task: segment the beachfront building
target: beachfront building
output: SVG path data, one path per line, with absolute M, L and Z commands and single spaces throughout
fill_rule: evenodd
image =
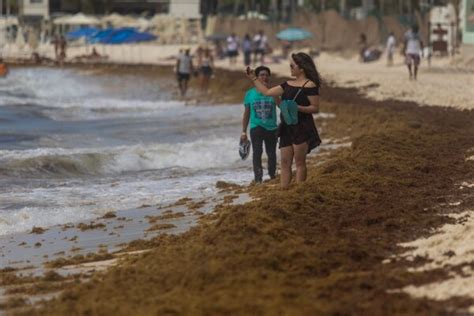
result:
M 41 20 L 49 18 L 50 11 L 49 10 L 49 0 L 22 0 L 19 4 L 19 15 L 26 19 L 32 20 L 36 20 L 41 21 Z
M 86 14 L 103 15 L 108 15 L 112 13 L 116 13 L 124 15 L 146 15 L 151 16 L 157 14 L 171 14 L 181 16 L 195 16 L 199 15 L 200 9 L 200 0 L 111 0 L 107 1 L 85 0 L 50 0 L 50 11 L 53 13 L 62 13 L 75 14 L 81 12 Z M 42 1 L 40 0 L 23 0 L 26 1 Z
M 461 8 L 461 12 L 460 16 L 462 33 L 462 43 L 466 45 L 474 45 L 474 0 L 463 0 Z
M 168 13 L 173 16 L 180 17 L 184 17 L 194 19 L 201 18 L 200 9 L 200 0 L 170 0 Z
M 429 41 L 433 53 L 438 53 L 442 55 L 450 54 L 454 54 L 455 49 L 458 45 L 457 40 L 457 17 L 455 8 L 453 4 L 450 3 L 445 6 L 436 6 L 430 9 L 428 30 L 429 28 Z

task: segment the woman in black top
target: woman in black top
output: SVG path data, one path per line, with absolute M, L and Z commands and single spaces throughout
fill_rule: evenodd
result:
M 295 100 L 298 105 L 298 123 L 295 125 L 289 125 L 281 118 L 279 130 L 280 141 L 279 146 L 281 154 L 281 188 L 287 189 L 291 181 L 292 174 L 291 170 L 293 159 L 295 160 L 296 170 L 296 182 L 299 183 L 305 181 L 307 176 L 306 159 L 307 154 L 321 143 L 313 118 L 312 113 L 319 113 L 319 102 L 320 76 L 312 59 L 308 54 L 301 53 L 291 54 L 290 64 L 291 74 L 295 79 L 286 82 L 278 86 L 272 88 L 268 88 L 257 80 L 255 78 L 255 74 L 253 70 L 247 69 L 247 76 L 252 79 L 254 84 L 258 91 L 267 96 L 277 97 L 281 96 L 282 100 L 292 100 L 298 94 Z M 301 93 L 297 93 L 301 88 Z

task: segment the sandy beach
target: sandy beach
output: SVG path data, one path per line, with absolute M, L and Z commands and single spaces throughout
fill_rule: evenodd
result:
M 432 57 L 430 66 L 426 58 L 422 59 L 418 81 L 408 81 L 408 72 L 404 63 L 404 57 L 395 53 L 393 66 L 387 68 L 385 55 L 375 62 L 367 63 L 361 63 L 356 54 L 341 54 L 323 52 L 314 60 L 325 81 L 332 83 L 340 87 L 357 88 L 361 94 L 375 100 L 388 100 L 392 99 L 415 102 L 420 105 L 453 107 L 461 109 L 474 109 L 474 90 L 468 88 L 474 85 L 474 69 L 472 65 L 463 63 L 459 56 L 451 57 Z M 114 46 L 106 45 L 84 46 L 73 46 L 68 49 L 69 61 L 76 56 L 90 54 L 94 46 L 100 54 L 108 58 L 99 62 L 135 65 L 174 65 L 175 59 L 180 49 L 188 48 L 195 52 L 199 44 L 185 45 L 170 45 L 136 44 Z M 280 76 L 289 76 L 288 62 L 281 58 L 277 64 L 267 56 L 267 65 L 271 66 L 274 73 Z M 240 54 L 236 66 L 229 66 L 227 59 L 215 61 L 216 66 L 223 69 L 244 70 L 242 57 Z M 13 46 L 4 48 L 4 55 L 29 58 L 29 54 Z M 38 52 L 43 56 L 50 58 L 55 58 L 52 45 L 43 45 L 38 48 Z M 279 55 L 281 51 L 275 50 L 274 55 Z
M 322 115 L 315 118 L 326 146 L 310 157 L 310 178 L 304 185 L 295 185 L 287 192 L 281 192 L 275 180 L 260 186 L 240 187 L 221 183 L 223 193 L 210 200 L 188 200 L 172 205 L 145 205 L 139 210 L 125 210 L 106 217 L 65 228 L 61 226 L 39 233 L 29 232 L 2 239 L 2 307 L 15 314 L 65 315 L 70 313 L 115 314 L 244 315 L 307 314 L 330 315 L 420 315 L 474 313 L 474 299 L 470 285 L 473 273 L 471 247 L 473 199 L 474 109 L 473 72 L 469 69 L 459 69 L 448 59 L 433 59 L 430 69 L 423 63 L 418 82 L 410 82 L 401 58 L 396 58 L 394 67 L 386 67 L 384 60 L 369 64 L 360 64 L 357 60 L 324 53 L 315 60 L 326 83 L 322 95 Z M 219 68 L 211 87 L 211 96 L 215 103 L 238 103 L 243 90 L 249 86 L 239 66 L 231 68 L 226 60 L 215 62 Z M 159 51 L 148 49 L 128 55 L 126 47 L 106 52 L 111 63 L 171 65 L 178 46 Z M 289 73 L 287 61 L 269 65 L 279 82 Z M 225 99 L 219 98 L 221 91 L 233 83 L 234 91 Z M 122 252 L 147 251 L 124 256 L 113 253 L 120 248 Z M 123 244 L 147 236 L 147 242 Z M 58 266 L 41 264 L 59 258 Z M 47 303 L 32 304 L 44 298 L 53 299 Z M 103 256 L 86 258 L 90 252 Z M 164 76 L 172 76 L 167 66 Z M 9 257 L 10 252 L 22 258 Z

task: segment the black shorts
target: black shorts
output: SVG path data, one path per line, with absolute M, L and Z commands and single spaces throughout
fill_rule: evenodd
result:
M 233 57 L 239 56 L 238 55 L 238 51 L 228 51 L 227 54 L 227 56 L 232 58 Z
M 202 75 L 207 77 L 211 77 L 213 73 L 213 69 L 209 66 L 202 66 L 201 69 L 201 73 Z
M 188 73 L 178 73 L 177 76 L 178 81 L 189 81 L 190 77 L 190 74 Z
M 280 123 L 278 131 L 279 141 L 279 148 L 282 148 L 294 145 L 299 145 L 304 143 L 308 143 L 308 154 L 313 149 L 320 145 L 321 141 L 320 137 L 313 120 L 312 115 L 304 115 L 299 114 L 298 117 L 299 122 L 295 125 L 287 125 L 284 121 L 282 116 L 281 119 L 282 123 Z
M 258 54 L 262 55 L 265 55 L 265 49 L 255 49 L 254 54 L 256 55 L 260 55 Z

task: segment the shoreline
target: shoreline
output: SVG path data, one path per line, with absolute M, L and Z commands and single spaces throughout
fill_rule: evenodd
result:
M 408 81 L 408 75 L 403 56 L 395 53 L 393 66 L 387 67 L 384 54 L 378 61 L 367 63 L 361 63 L 355 54 L 338 54 L 330 52 L 323 52 L 314 60 L 323 78 L 328 84 L 340 87 L 359 89 L 361 94 L 370 99 L 378 101 L 399 100 L 430 106 L 446 106 L 464 109 L 474 109 L 474 90 L 465 88 L 474 85 L 474 68 L 460 65 L 458 58 L 440 57 L 433 57 L 429 66 L 427 59 L 422 59 L 418 81 Z M 94 66 L 143 67 L 173 67 L 175 63 L 175 57 L 180 49 L 187 45 L 166 45 L 162 46 L 126 45 L 122 47 L 103 47 L 99 50 L 109 53 L 109 59 L 90 62 L 67 62 L 67 66 L 80 67 Z M 270 67 L 273 73 L 284 78 L 289 75 L 288 63 L 285 59 L 274 60 L 268 57 L 265 65 Z M 216 70 L 238 71 L 244 73 L 243 58 L 240 53 L 235 66 L 230 66 L 227 59 L 215 61 Z M 83 55 L 89 47 L 71 47 L 68 55 L 73 56 Z M 226 81 L 221 87 L 227 87 L 235 82 L 227 82 L 224 76 L 218 76 L 217 72 L 213 81 L 217 79 Z M 138 50 L 140 59 L 124 52 Z M 53 56 L 52 47 L 44 47 L 47 56 Z M 213 95 L 224 102 L 229 102 L 217 93 Z M 237 89 L 246 86 L 237 81 Z M 190 50 L 195 51 L 198 45 L 192 45 Z M 246 80 L 244 74 L 242 78 Z
M 316 166 L 312 160 L 310 168 L 314 168 L 312 175 L 316 174 L 330 182 L 335 181 L 327 177 L 328 175 L 335 176 L 334 174 L 338 174 L 343 175 L 342 171 L 347 169 L 353 172 L 358 172 L 361 170 L 352 170 L 351 166 L 344 162 L 344 159 L 348 158 L 352 161 L 358 161 L 358 158 L 371 159 L 371 155 L 376 154 L 377 153 L 372 150 L 371 145 L 377 145 L 379 149 L 383 149 L 382 153 L 394 153 L 391 151 L 394 151 L 396 155 L 398 151 L 404 152 L 414 150 L 413 145 L 423 146 L 412 139 L 408 138 L 409 142 L 408 148 L 404 148 L 403 143 L 399 143 L 387 135 L 384 136 L 381 129 L 387 128 L 396 132 L 400 137 L 400 131 L 407 129 L 414 136 L 419 129 L 424 129 L 426 123 L 421 119 L 425 113 L 429 115 L 431 121 L 436 121 L 436 117 L 444 110 L 437 108 L 422 108 L 417 106 L 413 103 L 409 103 L 401 101 L 392 101 L 380 102 L 366 99 L 358 95 L 358 91 L 355 89 L 341 89 L 332 87 L 328 87 L 325 91 L 322 107 L 325 108 L 331 109 L 330 113 L 335 113 L 338 121 L 341 125 L 325 126 L 318 126 L 325 134 L 325 130 L 329 129 L 329 133 L 335 135 L 334 139 L 338 136 L 344 135 L 349 132 L 343 129 L 350 128 L 351 140 L 356 140 L 351 149 L 343 149 L 334 157 L 324 164 Z M 222 233 L 222 238 L 226 239 L 226 243 L 228 247 L 241 248 L 234 243 L 240 238 L 244 238 L 240 241 L 245 243 L 252 250 L 254 245 L 256 249 L 265 260 L 270 259 L 263 253 L 261 248 L 246 238 L 252 236 L 253 236 L 259 240 L 267 235 L 269 236 L 268 244 L 272 246 L 272 239 L 278 240 L 280 239 L 284 242 L 284 246 L 298 247 L 302 247 L 309 253 L 314 253 L 318 259 L 319 253 L 317 249 L 312 249 L 311 245 L 316 245 L 319 243 L 318 239 L 311 235 L 304 235 L 304 238 L 308 239 L 309 244 L 300 245 L 298 242 L 298 236 L 297 232 L 293 231 L 298 226 L 292 227 L 285 227 L 285 221 L 280 221 L 284 218 L 291 218 L 296 217 L 297 221 L 289 223 L 292 225 L 299 223 L 304 226 L 305 226 L 301 220 L 311 220 L 311 217 L 316 216 L 316 222 L 313 224 L 317 226 L 320 225 L 320 221 L 324 221 L 325 216 L 305 210 L 294 209 L 293 202 L 300 206 L 300 202 L 288 196 L 288 194 L 284 194 L 289 200 L 282 199 L 275 193 L 279 192 L 274 187 L 268 188 L 252 188 L 255 192 L 254 194 L 262 195 L 265 200 L 269 203 L 274 203 L 279 202 L 289 209 L 282 208 L 270 209 L 266 208 L 264 203 L 260 201 L 256 201 L 248 203 L 259 210 L 265 212 L 262 214 L 253 214 L 237 207 L 228 207 L 220 210 L 215 214 L 211 214 L 205 224 L 201 224 L 200 226 L 204 225 L 204 227 L 196 227 L 189 232 L 176 237 L 165 237 L 158 243 L 157 247 L 165 247 L 166 251 L 174 252 L 176 242 L 180 240 L 192 244 L 194 237 L 194 242 L 198 242 L 206 236 L 213 236 L 216 238 L 221 238 Z M 290 298 L 280 297 L 277 293 L 269 292 L 265 291 L 265 293 L 274 299 L 279 298 L 277 301 L 268 301 L 264 299 L 263 303 L 268 308 L 267 312 L 270 311 L 279 312 L 283 308 L 281 304 L 285 303 L 302 304 L 302 306 L 312 311 L 318 311 L 323 314 L 331 310 L 336 311 L 342 311 L 346 306 L 344 302 L 350 302 L 354 303 L 351 299 L 360 299 L 363 301 L 368 298 L 364 296 L 360 298 L 354 297 L 352 298 L 344 296 L 343 303 L 341 307 L 333 306 L 328 303 L 326 308 L 320 310 L 321 306 L 317 307 L 306 300 L 301 300 L 296 297 Z M 316 191 L 305 190 L 305 188 L 301 186 L 293 186 L 291 192 L 296 193 L 303 192 L 305 197 L 305 201 L 309 201 L 317 205 L 326 207 L 323 202 L 326 201 L 337 204 L 333 199 L 339 195 L 344 196 L 344 193 L 339 193 L 333 190 L 329 190 L 328 192 L 320 192 L 320 187 L 324 187 L 328 185 L 318 179 L 312 179 L 308 182 Z M 391 209 L 389 217 L 384 219 L 384 215 L 369 214 L 369 216 L 364 219 L 374 224 L 367 224 L 368 226 L 375 225 L 375 228 L 378 233 L 382 233 L 395 234 L 395 239 L 399 239 L 410 240 L 410 237 L 414 237 L 421 234 L 415 230 L 417 229 L 410 229 L 408 230 L 412 235 L 403 237 L 389 229 L 388 233 L 378 229 L 379 224 L 383 224 L 387 227 L 391 227 L 394 225 L 400 229 L 406 230 L 406 228 L 396 226 L 401 224 L 395 222 L 390 224 L 390 221 L 394 221 L 396 218 Z M 402 295 L 395 295 L 397 298 L 390 298 L 390 303 L 392 307 L 392 311 L 408 311 L 412 308 L 429 308 L 435 308 L 432 310 L 443 310 L 441 305 L 434 303 L 431 305 L 422 307 L 421 303 L 416 300 L 411 301 L 405 306 L 399 305 L 406 297 Z M 232 311 L 238 313 L 245 313 L 246 309 L 250 305 L 245 305 L 240 308 L 228 301 L 223 301 L 217 300 L 216 303 L 221 309 L 193 309 L 195 310 L 181 309 L 185 313 L 196 312 L 199 314 L 205 311 L 216 312 Z M 313 259 L 302 251 L 297 252 L 299 253 L 288 253 L 283 257 L 276 257 L 281 259 L 279 262 L 273 262 L 277 265 L 286 265 L 286 260 L 299 262 L 301 257 L 303 261 L 311 262 Z M 422 220 L 421 227 L 432 226 L 438 226 L 451 220 L 444 218 L 440 218 L 436 215 L 423 214 L 423 212 L 419 216 L 428 218 Z M 384 277 L 379 275 L 381 271 L 375 271 L 374 275 L 376 280 L 372 281 L 369 281 L 361 275 L 361 280 L 356 279 L 356 284 L 352 284 L 349 280 L 350 287 L 359 284 L 359 282 L 369 282 L 368 285 L 364 285 L 363 289 L 370 292 L 370 289 L 376 289 L 380 286 L 378 279 Z M 370 168 L 366 171 L 370 174 L 373 173 L 376 175 L 378 171 L 386 173 L 390 177 L 396 176 L 386 168 L 391 166 L 385 166 L 382 164 L 377 165 L 376 160 L 364 166 Z M 229 218 L 237 218 L 242 215 L 244 219 L 249 220 L 254 219 L 259 221 L 257 226 L 250 221 L 238 226 L 239 227 L 247 232 L 246 234 L 239 233 L 229 222 Z M 355 250 L 349 252 L 348 257 L 352 260 L 364 262 L 363 261 L 360 256 L 368 255 L 369 257 L 374 256 L 366 250 L 357 250 L 358 247 L 354 245 Z M 343 231 L 349 229 L 346 233 L 342 233 L 342 236 L 334 235 L 329 240 L 335 241 L 335 239 L 340 238 L 344 239 L 351 230 L 347 223 L 343 226 L 344 222 L 340 223 L 336 222 L 330 222 L 335 228 L 339 227 Z M 415 283 L 430 276 L 418 277 L 409 277 L 400 271 L 398 266 L 410 265 L 405 263 L 396 262 L 393 269 L 401 274 L 401 279 L 406 278 L 406 279 L 415 280 Z M 364 201 L 367 202 L 374 199 L 383 205 L 382 201 L 371 195 L 371 190 L 377 191 L 376 187 L 368 186 L 369 189 L 367 193 L 362 194 L 363 199 L 358 202 Z M 455 118 L 461 123 L 464 121 L 458 116 L 460 115 L 459 111 L 446 108 L 446 119 L 451 119 Z M 288 288 L 283 284 L 278 283 L 274 284 L 277 289 L 286 290 L 291 292 L 295 291 L 304 298 L 306 296 L 296 288 L 290 287 Z M 239 276 L 239 281 L 243 288 L 256 295 L 259 296 L 253 289 L 248 287 L 246 283 L 242 283 L 246 278 L 242 279 L 243 275 L 240 274 L 232 268 L 231 270 Z M 359 122 L 353 118 L 359 116 L 369 118 L 368 124 L 372 129 L 368 131 L 364 129 L 363 122 Z M 311 263 L 313 268 L 311 269 L 332 269 L 326 263 L 320 262 L 319 264 Z M 401 115 L 400 119 L 402 123 L 396 123 L 391 120 L 388 114 L 393 112 Z M 395 146 L 395 148 L 388 148 L 377 139 L 381 136 L 386 137 L 390 145 Z M 231 293 L 233 288 L 231 285 L 226 285 L 220 297 L 227 297 L 225 293 Z M 204 298 L 199 298 L 199 300 L 195 301 L 198 306 L 210 308 L 205 302 L 208 301 Z M 383 176 L 377 181 L 381 181 L 382 187 L 390 184 L 390 181 L 398 182 L 394 180 L 384 180 Z M 278 269 L 274 271 L 274 267 L 264 265 L 267 274 L 271 274 L 279 270 Z M 443 190 L 455 194 L 455 190 L 447 185 L 441 185 Z M 381 306 L 377 304 L 382 297 L 375 297 L 375 311 L 380 311 Z M 181 253 L 187 257 L 196 259 L 197 254 L 192 251 L 189 253 Z M 416 196 L 409 196 L 412 198 L 418 203 L 426 204 L 427 202 Z M 436 168 L 430 165 L 430 163 L 426 162 L 428 170 L 434 168 L 431 172 L 441 172 Z M 397 184 L 408 193 L 410 191 L 403 187 L 411 184 L 406 184 L 402 181 Z M 388 243 L 391 245 L 389 250 L 397 252 L 398 247 L 392 243 Z M 321 273 L 316 273 L 317 271 L 309 272 L 310 279 L 312 276 L 317 278 Z M 418 212 L 420 207 L 411 203 L 403 202 L 412 207 Z M 104 305 L 99 305 L 93 308 L 100 308 L 103 312 L 109 309 Z M 151 254 L 146 254 L 141 260 L 146 260 L 150 263 Z M 212 272 L 212 269 L 208 271 L 200 268 L 198 270 L 205 275 Z M 211 258 L 215 257 L 212 252 L 206 251 L 205 256 Z M 208 294 L 215 298 L 218 293 L 219 292 L 207 291 Z M 247 294 L 243 293 L 241 295 L 243 302 L 247 302 Z M 296 277 L 300 278 L 303 271 L 293 271 L 296 273 Z M 423 176 L 424 171 L 415 169 L 414 172 Z M 64 307 L 60 307 L 59 302 L 56 301 L 57 312 Z M 220 223 L 219 225 L 223 225 L 224 230 L 220 229 L 213 224 Z M 224 274 L 224 279 L 228 272 L 218 269 L 217 271 Z M 392 283 L 399 284 L 404 282 L 399 280 L 392 280 Z M 177 276 L 172 276 L 168 277 L 162 276 L 164 281 L 170 278 L 172 279 Z M 205 232 L 205 226 L 213 230 L 210 232 Z M 133 268 L 130 266 L 123 266 L 122 268 L 126 270 Z M 171 301 L 175 303 L 174 307 L 181 305 L 173 299 Z M 278 248 L 271 247 L 272 251 L 278 253 Z M 304 286 L 308 286 L 312 289 L 311 284 L 307 284 L 301 280 Z M 426 155 L 429 157 L 424 157 L 424 159 L 431 157 L 431 153 L 427 151 Z M 346 246 L 342 244 L 343 251 L 349 251 Z M 192 284 L 196 281 L 192 279 L 185 279 Z M 421 190 L 422 188 L 415 184 L 415 190 Z M 377 265 L 376 261 L 371 258 L 371 264 Z M 259 283 L 262 282 L 267 283 L 260 278 L 256 277 L 255 280 L 260 280 Z M 456 306 L 457 302 L 451 302 L 449 306 Z M 472 117 L 472 112 L 467 111 L 467 116 Z M 291 306 L 290 306 L 288 311 L 296 312 L 298 310 L 293 310 Z M 195 297 L 196 293 L 190 294 L 193 298 L 198 299 L 198 297 Z M 350 174 L 349 179 L 355 179 L 357 178 Z M 348 194 L 346 198 L 353 198 L 352 194 Z M 270 220 L 270 226 L 266 225 L 266 220 Z M 428 231 L 424 231 L 422 235 L 429 234 L 429 228 Z M 354 117 L 345 113 L 345 111 L 349 111 Z M 367 264 L 359 263 L 364 267 L 368 268 Z M 360 185 L 367 186 L 367 183 L 357 183 Z M 421 133 L 425 138 L 429 136 L 425 133 Z M 377 250 L 376 258 L 380 255 L 379 250 Z M 234 232 L 236 236 L 229 235 L 230 232 Z M 225 260 L 226 265 L 230 263 L 230 260 Z M 346 278 L 345 273 L 339 276 L 344 278 Z M 187 266 L 187 262 L 180 262 L 185 266 Z M 459 171 L 455 171 L 459 178 L 460 176 Z M 235 210 L 240 215 L 232 214 Z M 388 279 L 395 277 L 395 276 L 388 275 Z M 78 293 L 87 294 L 77 289 Z M 120 293 L 113 292 L 113 295 L 120 295 Z M 310 231 L 312 227 L 308 226 L 306 229 Z M 218 248 L 218 252 L 221 253 L 223 249 Z M 253 258 L 259 262 L 263 259 Z M 356 267 L 360 264 L 356 264 L 353 268 L 357 271 Z M 290 208 L 296 215 L 289 212 Z M 205 285 L 214 288 L 212 284 Z M 366 144 L 367 138 L 368 137 L 370 142 Z M 362 238 L 364 237 L 357 234 L 358 238 Z M 361 207 L 357 203 L 353 206 Z M 245 260 L 245 256 L 239 259 L 241 260 Z M 330 125 L 334 122 L 325 122 Z M 202 246 L 207 249 L 207 245 L 200 245 Z M 215 263 L 220 266 L 219 260 Z M 436 197 L 431 197 L 434 199 L 436 205 Z M 174 256 L 172 257 L 179 260 L 180 261 L 178 257 Z M 219 276 L 216 274 L 211 274 L 215 277 Z M 159 252 L 158 249 L 157 251 L 153 251 L 155 254 Z M 288 254 L 290 259 L 285 259 Z M 380 105 L 386 105 L 380 109 Z M 441 188 L 435 188 L 438 192 Z M 231 258 L 239 260 L 235 256 Z M 138 263 L 140 259 L 132 259 L 137 261 Z M 227 286 L 229 287 L 229 291 L 226 291 Z M 290 238 L 294 235 L 296 239 Z M 321 270 L 323 276 L 326 274 Z M 119 282 L 126 282 L 126 280 L 122 280 Z M 454 157 L 449 159 L 457 160 Z M 100 286 L 99 283 L 93 286 Z M 452 178 L 448 181 L 452 183 Z M 341 219 L 345 217 L 341 214 Z M 410 222 L 406 224 L 410 227 Z M 179 266 L 174 268 L 179 270 Z M 430 125 L 426 126 L 429 130 Z M 384 181 L 388 181 L 389 182 L 384 184 Z M 433 279 L 440 278 L 435 276 Z M 356 303 L 355 307 L 360 306 Z M 470 142 L 465 140 L 466 144 Z M 365 175 L 362 172 L 360 176 Z M 355 188 L 351 188 L 351 190 L 356 190 Z M 354 215 L 358 213 L 351 212 Z M 387 252 L 386 250 L 381 252 L 383 253 Z M 240 254 L 244 256 L 245 252 Z M 167 260 L 166 258 L 158 260 Z M 358 294 L 353 293 L 356 297 Z M 376 116 L 372 118 L 372 120 L 370 116 Z M 369 138 L 373 136 L 373 140 Z M 419 179 L 415 179 L 415 183 Z M 269 192 L 262 193 L 267 190 Z M 361 191 L 360 195 L 365 191 Z M 372 203 L 368 203 L 368 205 L 372 205 Z M 405 216 L 408 214 L 403 214 L 401 215 Z M 249 268 L 253 268 L 251 264 Z M 369 289 L 365 287 L 369 285 Z M 320 293 L 328 293 L 323 291 Z M 150 309 L 154 311 L 158 309 Z M 49 312 L 55 310 L 47 310 Z M 389 165 L 391 160 L 388 160 Z M 323 216 L 322 219 L 318 217 Z M 219 243 L 216 239 L 217 245 Z M 167 263 L 170 264 L 172 260 Z M 363 159 L 359 162 L 362 163 Z M 361 209 L 364 210 L 365 206 Z M 451 125 L 451 123 L 445 125 Z M 292 201 L 289 205 L 289 201 Z M 152 271 L 159 272 L 157 270 Z M 426 193 L 424 190 L 421 191 Z M 324 268 L 319 267 L 320 265 Z M 434 218 L 428 219 L 430 217 Z M 363 251 L 359 253 L 358 251 Z M 179 290 L 183 291 L 184 289 Z

